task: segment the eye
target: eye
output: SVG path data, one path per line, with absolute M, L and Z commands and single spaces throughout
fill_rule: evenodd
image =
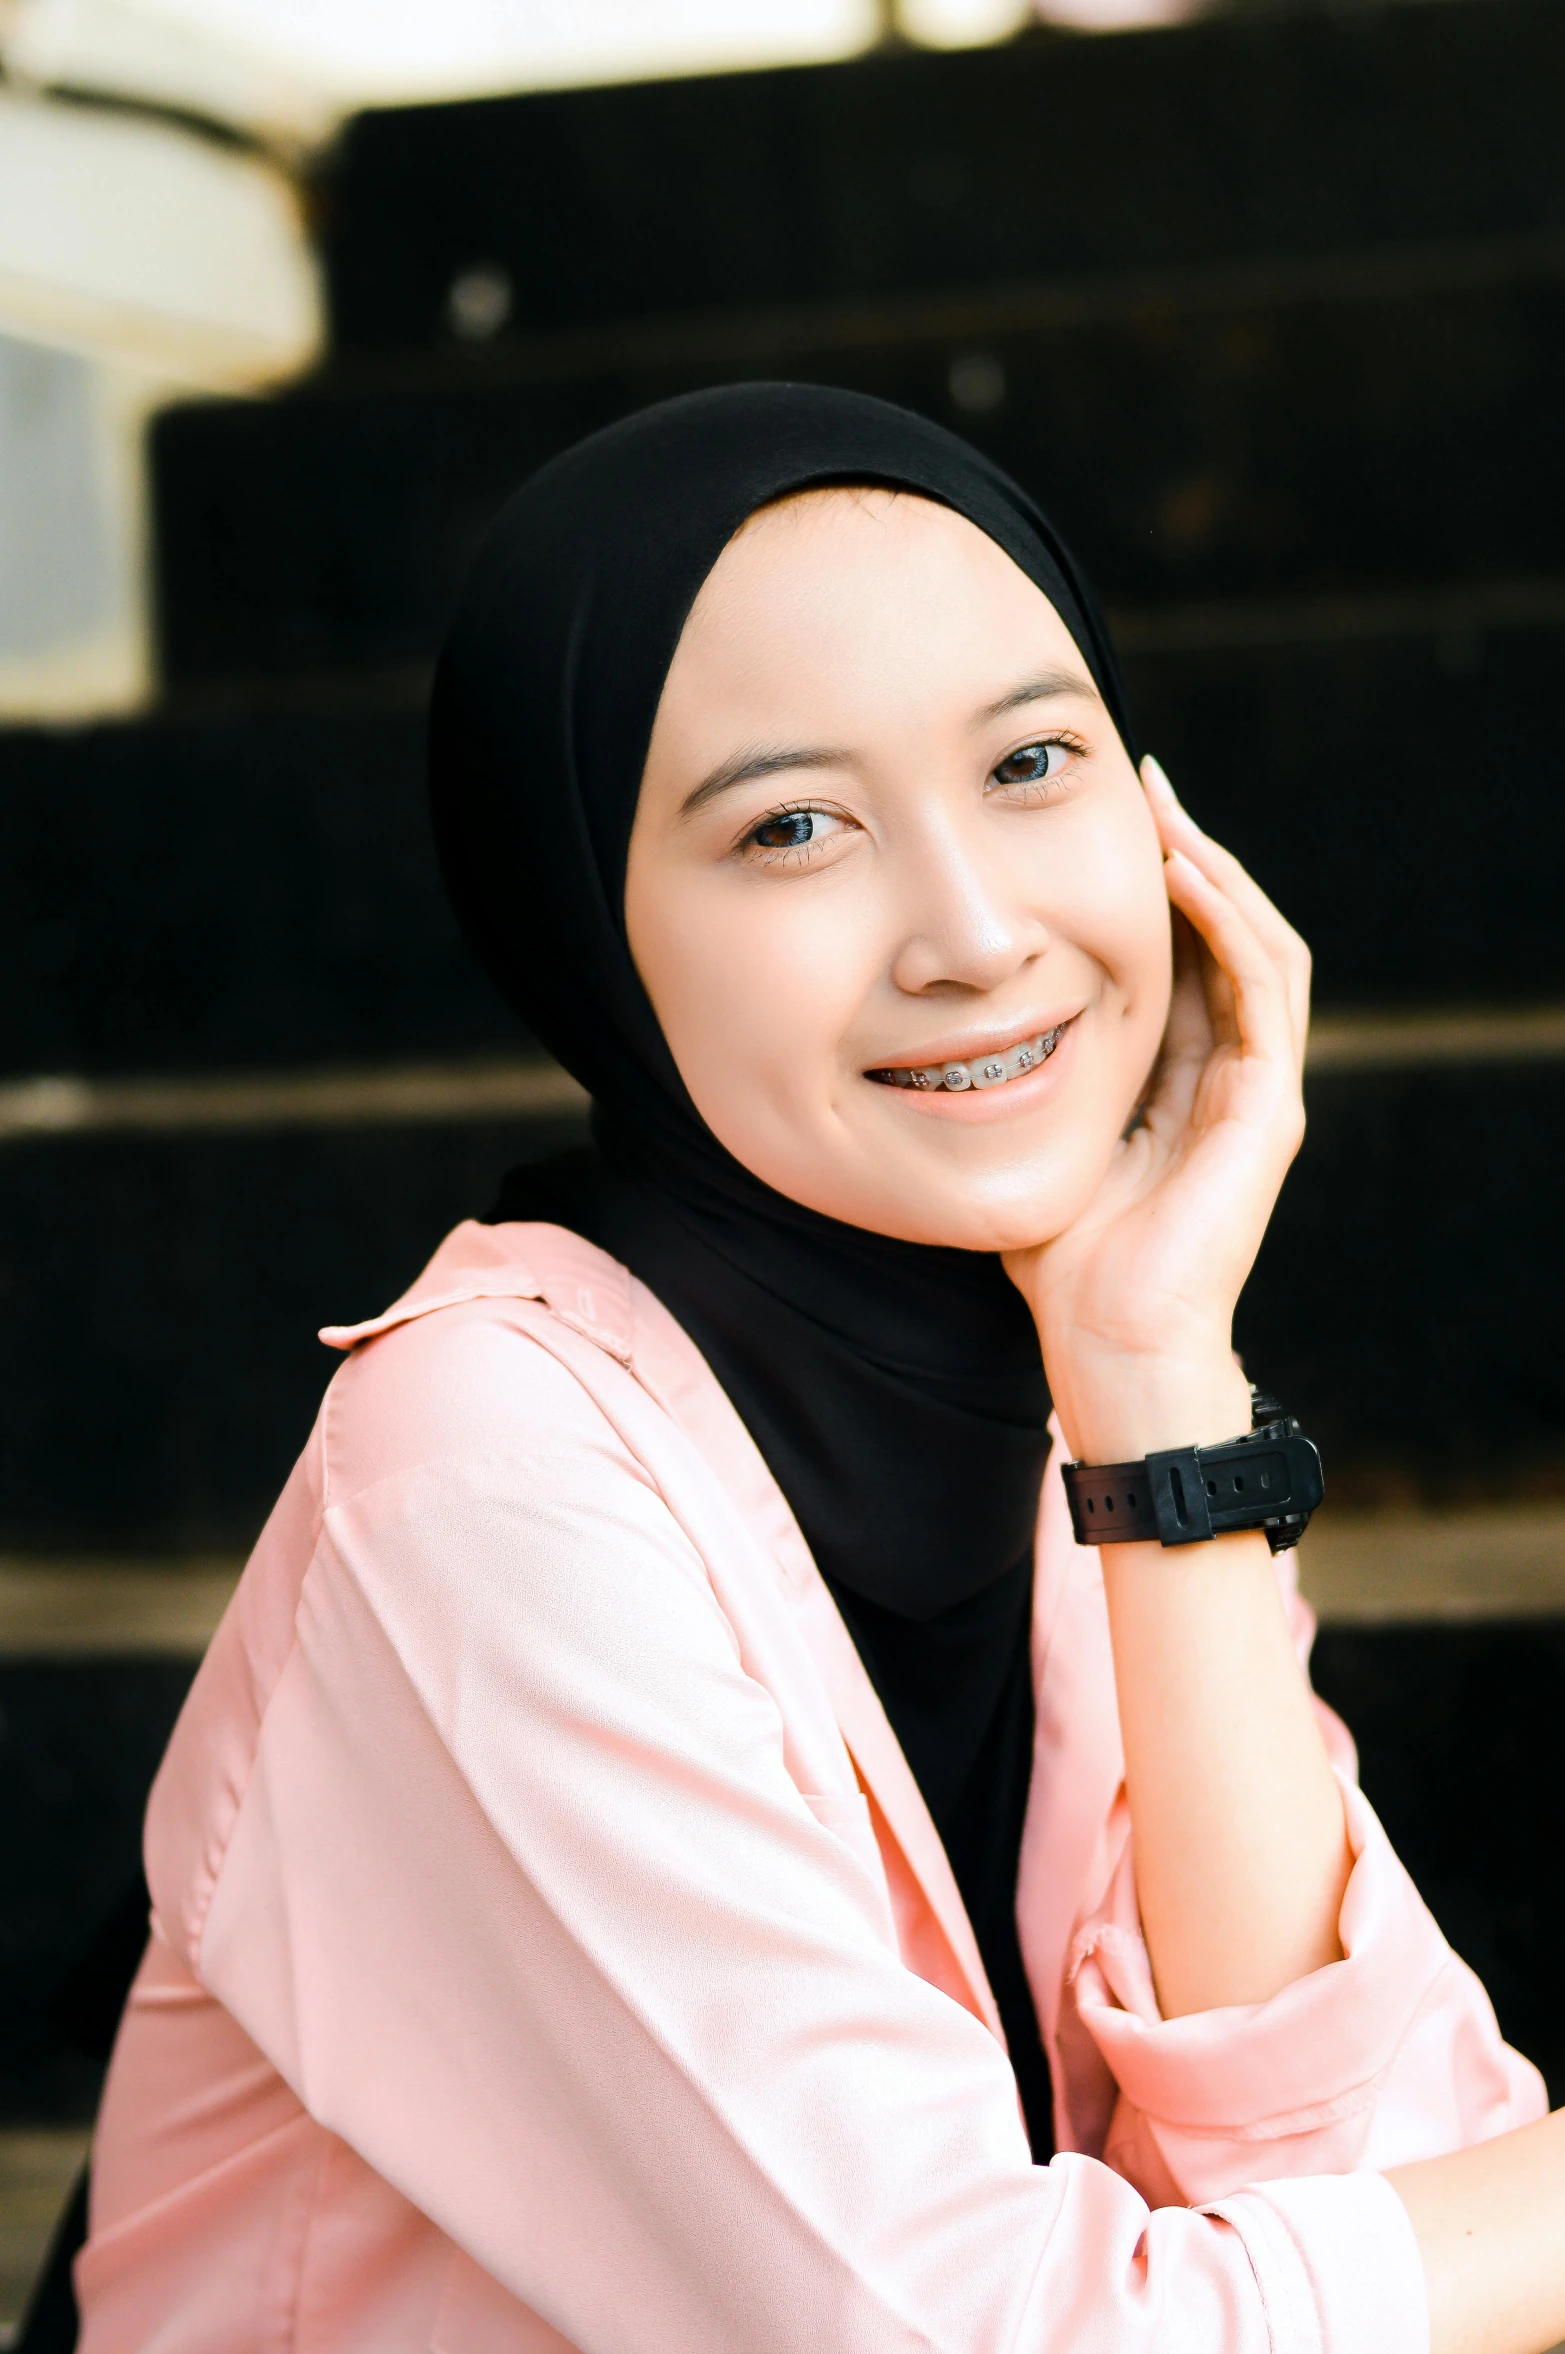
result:
M 1076 747 L 1059 738 L 1030 744 L 1017 750 L 998 763 L 991 773 L 993 782 L 1001 786 L 1035 786 L 1053 781 L 1064 768 Z
M 797 807 L 773 813 L 754 826 L 744 838 L 743 848 L 752 848 L 771 860 L 792 856 L 797 859 L 844 830 L 844 820 L 828 811 L 810 807 Z

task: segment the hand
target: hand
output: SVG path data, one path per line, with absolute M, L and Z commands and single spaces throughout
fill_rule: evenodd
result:
M 1139 1120 L 1121 1142 L 1094 1198 L 1069 1229 L 1045 1244 L 1005 1255 L 1006 1269 L 1032 1306 L 1057 1407 L 1073 1455 L 1087 1461 L 1135 1460 L 1154 1447 L 1215 1442 L 1249 1427 L 1248 1391 L 1232 1352 L 1232 1315 L 1304 1129 L 1302 1066 L 1308 1019 L 1310 960 L 1307 948 L 1233 856 L 1204 834 L 1179 804 L 1160 765 L 1148 758 L 1141 773 L 1165 855 L 1165 883 L 1174 913 L 1174 990 L 1163 1046 Z

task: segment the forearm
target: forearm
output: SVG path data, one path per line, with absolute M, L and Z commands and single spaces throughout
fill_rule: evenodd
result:
M 1164 2016 L 1266 2000 L 1303 1975 L 1339 1958 L 1338 1915 L 1350 1865 L 1342 1801 L 1289 1632 L 1265 1539 L 1258 1532 L 1175 1549 L 1141 1544 L 1104 1547 L 1101 1556 L 1108 1602 L 1142 1922 Z M 1238 1372 L 1226 1366 L 1208 1382 L 1116 1383 L 1111 1405 L 1081 1400 L 1079 1449 L 1088 1460 L 1132 1460 L 1157 1447 L 1230 1438 L 1247 1425 L 1248 1392 Z
M 1246 1534 L 1170 1553 L 1154 1546 L 1119 1546 L 1104 1553 L 1140 1911 L 1164 2016 L 1265 2000 L 1298 1978 L 1341 1957 L 1337 1921 L 1350 1864 L 1342 1802 L 1288 1635 L 1264 1538 Z
M 1540 2354 L 1565 2338 L 1565 2110 L 1546 2119 L 1465 2150 L 1397 2169 L 1387 2176 L 1409 2212 L 1420 2245 L 1429 2289 L 1432 2354 Z

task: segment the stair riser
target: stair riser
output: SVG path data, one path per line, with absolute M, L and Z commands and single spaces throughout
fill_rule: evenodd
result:
M 381 354 L 450 346 L 450 285 L 473 265 L 503 265 L 514 289 L 516 325 L 529 332 L 732 305 L 834 300 L 995 285 L 1058 275 L 1523 232 L 1565 223 L 1565 182 L 1555 96 L 1565 77 L 1565 28 L 1545 0 L 1484 0 L 1483 6 L 1403 7 L 1216 23 L 1101 42 L 1035 40 L 967 56 L 892 55 L 836 66 L 378 112 L 355 121 L 329 169 L 322 219 L 336 349 Z
M 444 902 L 424 819 L 422 705 L 413 697 L 382 711 L 248 709 L 139 726 L 0 734 L 0 1072 L 142 1073 L 510 1054 L 527 1049 L 520 1027 L 470 963 Z M 1565 629 L 1498 629 L 1359 636 L 1288 645 L 1140 654 L 1128 665 L 1143 739 L 1162 756 L 1196 815 L 1245 859 L 1312 944 L 1319 1005 L 1445 1005 L 1565 997 L 1565 941 L 1555 880 L 1565 867 L 1557 704 Z
M 319 1325 L 377 1314 L 409 1281 L 450 1226 L 485 1209 L 507 1164 L 577 1139 L 581 1122 L 562 1120 L 233 1136 L 77 1136 L 0 1151 L 0 1287 L 6 1302 L 7 1351 L 0 1363 L 0 1553 L 244 1550 L 305 1438 L 335 1361 L 314 1339 Z M 1310 1131 L 1240 1311 L 1239 1341 L 1253 1372 L 1287 1399 L 1321 1443 L 1334 1493 L 1362 1502 L 1555 1490 L 1565 1481 L 1565 1398 L 1556 1337 L 1565 1326 L 1565 1265 L 1558 1247 L 1558 1169 L 1565 1164 L 1565 1064 L 1319 1077 L 1308 1088 Z
M 1144 301 L 1112 313 L 1016 327 L 1002 313 L 836 340 L 757 336 L 684 359 L 628 349 L 590 374 L 298 392 L 282 401 L 175 409 L 154 436 L 163 657 L 173 684 L 400 664 L 432 656 L 479 536 L 508 493 L 558 448 L 644 403 L 709 383 L 769 376 L 843 384 L 910 406 L 961 431 L 1016 475 L 1050 512 L 1113 607 L 1158 608 L 1187 600 L 1396 590 L 1565 573 L 1565 495 L 1557 420 L 1565 409 L 1565 239 L 1554 275 L 1493 283 L 1365 287 L 1327 297 Z M 974 387 L 999 405 L 963 408 Z

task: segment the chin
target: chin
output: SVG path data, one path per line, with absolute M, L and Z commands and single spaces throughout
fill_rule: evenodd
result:
M 739 1138 L 731 1134 L 720 1139 L 740 1162 L 780 1194 L 840 1223 L 916 1244 L 996 1254 L 1031 1248 L 1050 1241 L 1073 1223 L 1100 1184 L 1112 1145 L 1101 1154 L 1076 1149 L 1021 1155 L 981 1169 L 954 1167 L 949 1157 L 899 1154 L 893 1171 L 886 1170 L 883 1139 L 875 1138 L 880 1160 L 861 1147 L 846 1155 L 821 1154 L 806 1163 L 798 1153 L 763 1149 L 776 1139 Z
M 840 1221 L 911 1243 L 995 1254 L 1035 1247 L 1051 1240 L 1069 1226 L 1091 1192 L 1091 1187 L 1030 1189 L 1022 1196 L 997 1197 L 984 1191 L 931 1186 L 916 1197 L 880 1194 L 849 1204 L 840 1196 L 829 1205 L 823 1201 L 815 1204 Z
M 881 1227 L 910 1239 L 945 1247 L 1004 1254 L 1046 1244 L 1072 1226 L 1091 1200 L 1101 1183 L 1107 1158 L 1071 1155 L 1065 1167 L 1055 1153 L 1041 1170 L 1036 1161 L 992 1170 L 964 1181 L 943 1171 L 943 1178 L 884 1206 L 897 1217 L 897 1225 Z
M 1053 1216 L 1035 1206 L 1026 1212 L 983 1205 L 953 1207 L 949 1215 L 930 1220 L 918 1239 L 945 1247 L 1000 1254 L 1031 1248 L 1054 1239 L 1071 1222 L 1066 1215 Z

